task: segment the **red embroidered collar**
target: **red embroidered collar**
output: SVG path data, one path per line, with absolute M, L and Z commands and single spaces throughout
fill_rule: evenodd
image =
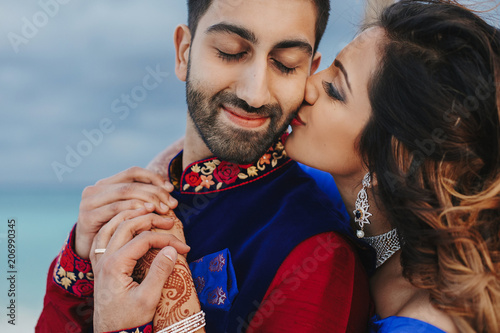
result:
M 255 163 L 247 165 L 239 165 L 227 162 L 214 157 L 196 162 L 191 164 L 184 170 L 180 179 L 176 175 L 175 169 L 179 170 L 179 164 L 182 160 L 182 152 L 173 159 L 169 167 L 172 183 L 183 193 L 200 194 L 204 194 L 227 190 L 253 182 L 277 170 L 291 161 L 284 150 L 284 146 L 281 140 L 272 147 Z

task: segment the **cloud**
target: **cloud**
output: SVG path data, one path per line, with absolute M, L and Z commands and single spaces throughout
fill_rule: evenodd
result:
M 5 185 L 28 184 L 52 186 L 81 186 L 134 165 L 144 165 L 164 147 L 177 139 L 184 131 L 186 110 L 183 84 L 174 76 L 174 56 L 172 38 L 175 26 L 186 21 L 186 10 L 184 1 L 124 1 L 88 2 L 72 0 L 51 9 L 55 14 L 37 29 L 36 35 L 25 44 L 19 44 L 17 54 L 9 41 L 9 32 L 21 35 L 27 20 L 33 24 L 39 21 L 43 10 L 41 3 L 54 4 L 57 0 L 43 0 L 29 3 L 0 0 L 0 10 L 6 14 L 0 32 L 5 38 L 0 38 L 0 102 L 2 106 L 2 121 L 0 125 L 0 153 L 6 163 L 0 163 L 0 183 Z M 359 21 L 360 2 L 332 1 L 332 21 L 320 48 L 324 53 L 323 69 L 331 62 L 341 46 L 351 39 L 355 31 L 351 23 Z M 111 119 L 116 127 L 72 172 L 66 174 L 61 184 L 51 166 L 55 160 L 63 164 L 68 152 L 67 147 L 74 149 L 86 138 L 81 132 L 94 130 L 105 117 Z M 148 93 L 148 97 L 123 121 L 112 110 L 112 103 L 141 83 L 147 68 L 157 66 L 172 74 L 156 89 Z

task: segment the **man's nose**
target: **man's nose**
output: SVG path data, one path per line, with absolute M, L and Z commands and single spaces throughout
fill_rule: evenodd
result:
M 309 77 L 306 84 L 304 98 L 304 102 L 310 105 L 314 105 L 318 99 L 319 97 L 319 89 L 321 88 L 317 87 L 321 84 L 321 79 L 320 72 Z
M 237 91 L 236 92 L 238 97 L 246 102 L 250 106 L 254 108 L 259 108 L 270 103 L 271 94 L 269 88 L 269 79 L 268 74 L 267 61 L 255 59 L 241 75 L 238 81 Z

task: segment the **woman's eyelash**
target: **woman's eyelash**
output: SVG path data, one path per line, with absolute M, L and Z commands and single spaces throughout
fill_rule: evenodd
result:
M 246 53 L 247 52 L 243 52 L 235 54 L 230 54 L 220 51 L 222 50 L 217 50 L 217 53 L 218 57 L 228 62 L 241 60 Z
M 324 81 L 323 80 L 323 85 L 324 89 L 328 96 L 329 96 L 334 99 L 344 102 L 346 100 L 345 99 L 341 94 L 337 88 L 332 83 Z

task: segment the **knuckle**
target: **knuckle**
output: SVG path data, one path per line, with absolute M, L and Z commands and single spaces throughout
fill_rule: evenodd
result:
M 133 191 L 133 185 L 131 184 L 126 184 L 121 186 L 120 185 L 119 192 L 122 195 L 127 195 Z
M 144 202 L 140 200 L 136 199 L 133 199 L 129 201 L 129 209 L 136 209 L 144 207 Z
M 161 198 L 167 198 L 171 195 L 170 194 L 166 189 L 155 186 L 154 191 L 157 196 Z
M 99 186 L 103 184 L 104 183 L 106 179 L 107 179 L 109 178 L 106 178 L 98 180 L 95 184 L 95 186 Z
M 155 223 L 157 221 L 161 221 L 162 218 L 159 215 L 151 213 L 152 214 L 148 214 L 146 217 L 148 225 L 148 228 L 151 229 Z
M 103 231 L 104 233 L 103 229 L 105 228 L 101 228 L 101 230 L 99 230 L 99 231 L 95 236 L 95 244 L 100 244 L 98 243 L 102 242 L 103 238 Z
M 120 202 L 117 202 L 110 204 L 110 210 L 113 215 L 115 215 L 116 218 L 121 218 L 123 211 L 122 213 Z
M 83 189 L 82 194 L 82 199 L 84 199 L 84 198 L 93 194 L 95 187 L 94 185 L 90 185 L 92 186 L 87 186 Z
M 137 228 L 137 222 L 133 220 L 124 220 L 126 221 L 122 221 L 118 226 L 116 230 L 117 233 L 130 233 L 135 236 L 135 232 Z
M 152 232 L 148 230 L 146 231 L 145 231 L 141 233 L 137 236 L 135 237 L 139 240 L 137 241 L 146 241 L 144 240 L 148 239 L 152 237 Z
M 97 235 L 100 235 L 100 239 L 102 242 L 103 238 L 110 238 L 112 234 L 113 230 L 113 225 L 109 223 L 107 223 L 102 226 Z M 99 241 L 99 240 L 96 235 L 96 240 Z
M 133 166 L 128 169 L 127 170 L 126 172 L 131 175 L 137 174 L 138 173 L 142 171 L 142 168 L 141 168 L 137 166 Z
M 158 203 L 159 201 L 159 199 L 157 195 L 153 193 L 149 192 L 147 192 L 146 197 L 147 195 L 147 200 L 152 203 Z

